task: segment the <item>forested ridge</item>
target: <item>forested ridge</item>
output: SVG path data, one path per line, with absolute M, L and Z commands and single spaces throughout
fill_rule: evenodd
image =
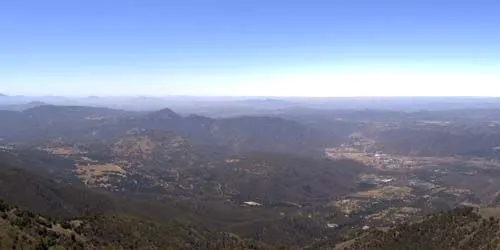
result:
M 475 208 L 469 207 L 461 207 L 449 211 L 445 211 L 429 215 L 418 222 L 401 224 L 389 229 L 372 229 L 367 232 L 360 232 L 359 235 L 342 249 L 348 250 L 377 249 L 383 250 L 400 249 L 434 249 L 438 250 L 447 249 L 497 249 L 500 245 L 500 223 L 498 218 L 491 217 L 487 218 L 482 217 Z

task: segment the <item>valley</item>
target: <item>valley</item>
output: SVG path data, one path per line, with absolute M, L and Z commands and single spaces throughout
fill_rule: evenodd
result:
M 224 118 L 212 118 L 193 115 L 182 116 L 169 109 L 150 112 L 136 112 L 87 107 L 42 106 L 20 111 L 5 111 L 3 122 L 0 126 L 1 141 L 0 162 L 4 169 L 18 169 L 30 173 L 30 183 L 46 183 L 47 189 L 37 188 L 33 199 L 23 198 L 28 194 L 18 192 L 10 174 L 5 175 L 5 190 L 17 190 L 0 197 L 8 203 L 49 217 L 56 216 L 63 220 L 87 220 L 92 230 L 103 227 L 102 218 L 121 224 L 120 228 L 137 225 L 143 238 L 152 237 L 163 230 L 171 230 L 172 226 L 185 228 L 187 234 L 170 232 L 177 242 L 161 241 L 146 244 L 138 239 L 121 243 L 113 242 L 117 228 L 107 228 L 109 235 L 74 234 L 77 239 L 87 239 L 104 244 L 113 244 L 118 248 L 152 244 L 144 249 L 159 248 L 168 244 L 187 244 L 198 249 L 214 249 L 211 240 L 234 247 L 266 249 L 282 246 L 294 249 L 312 247 L 318 244 L 336 245 L 349 240 L 350 232 L 368 232 L 372 229 L 394 227 L 440 211 L 464 206 L 485 209 L 494 208 L 500 200 L 500 162 L 488 138 L 497 136 L 497 128 L 489 125 L 483 130 L 483 124 L 494 118 L 489 116 L 490 111 L 460 118 L 438 112 L 418 113 L 397 113 L 386 111 L 325 111 L 302 114 L 303 110 L 276 111 L 266 115 Z M 443 148 L 447 144 L 470 136 L 464 126 L 479 132 L 473 141 L 458 148 Z M 155 223 L 154 229 L 143 227 L 143 223 Z M 55 215 L 51 208 L 63 209 Z M 451 116 L 450 121 L 442 122 L 443 117 Z M 54 246 L 67 243 L 51 241 Z M 434 140 L 435 136 L 452 139 Z M 103 205 L 92 206 L 93 201 Z M 425 137 L 432 132 L 434 137 Z
M 429 250 L 500 250 L 500 1 L 442 1 L 408 0 L 312 1 L 261 0 L 127 1 L 116 0 L 0 1 L 0 250 Z

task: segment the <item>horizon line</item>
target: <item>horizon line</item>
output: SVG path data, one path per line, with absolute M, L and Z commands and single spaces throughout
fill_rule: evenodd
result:
M 285 95 L 281 96 L 277 95 L 253 95 L 249 96 L 241 95 L 207 95 L 183 94 L 161 95 L 42 95 L 35 95 L 13 94 L 4 92 L 0 92 L 0 97 L 35 98 L 69 98 L 73 99 L 98 98 L 167 98 L 172 97 L 195 98 L 247 98 L 284 99 L 301 99 L 305 98 L 314 99 L 324 99 L 328 98 L 345 99 L 366 99 L 371 98 L 375 99 L 384 98 L 456 98 L 500 98 L 500 96 L 472 95 L 469 96 L 465 95 L 414 95 L 416 96 L 408 95 L 375 95 L 371 96 L 367 95 L 337 96 L 289 96 Z

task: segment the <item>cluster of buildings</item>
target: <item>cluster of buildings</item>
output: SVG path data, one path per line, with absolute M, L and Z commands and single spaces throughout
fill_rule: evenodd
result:
M 0 151 L 10 151 L 14 149 L 14 147 L 9 145 L 0 145 Z
M 390 183 L 394 181 L 394 178 L 389 177 L 385 176 L 380 176 L 373 174 L 365 174 L 360 177 L 360 181 L 366 183 L 374 185 L 378 185 Z

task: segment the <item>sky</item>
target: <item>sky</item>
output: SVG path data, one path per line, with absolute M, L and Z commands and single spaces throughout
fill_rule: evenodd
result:
M 228 0 L 185 0 L 179 1 L 157 0 L 0 0 L 0 93 L 20 95 L 113 96 L 127 95 L 276 96 L 500 96 L 500 1 L 496 0 Z

